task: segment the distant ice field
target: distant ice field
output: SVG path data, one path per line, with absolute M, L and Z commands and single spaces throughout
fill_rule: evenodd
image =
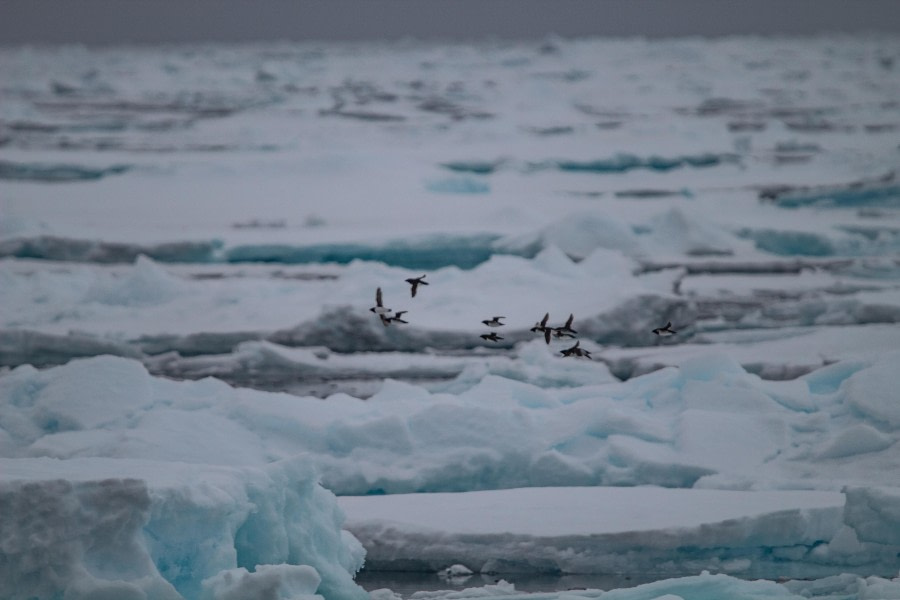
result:
M 895 135 L 900 125 L 894 37 L 836 39 L 588 40 L 442 46 L 434 44 L 204 46 L 159 48 L 13 48 L 0 53 L 2 71 L 0 273 L 3 278 L 2 364 L 60 364 L 69 358 L 107 352 L 140 358 L 158 373 L 190 378 L 202 372 L 182 359 L 207 354 L 222 376 L 237 384 L 307 392 L 321 388 L 229 372 L 243 342 L 265 340 L 288 346 L 323 346 L 338 351 L 469 351 L 482 345 L 480 320 L 508 312 L 514 333 L 497 345 L 510 349 L 546 311 L 556 320 L 575 312 L 588 339 L 605 346 L 654 346 L 649 330 L 673 319 L 685 341 L 705 331 L 897 323 L 900 186 Z M 377 286 L 412 319 L 404 331 L 383 331 L 365 314 Z M 433 285 L 412 302 L 405 298 L 403 279 L 428 272 Z M 766 376 L 801 372 L 747 361 Z M 327 388 L 371 394 L 372 383 Z M 327 333 L 348 324 L 365 336 Z
M 894 598 L 900 585 L 900 404 L 900 38 L 874 35 L 785 38 L 539 40 L 531 42 L 206 45 L 159 47 L 24 47 L 0 49 L 0 510 L 6 562 L 0 562 L 0 598 L 241 599 L 255 598 L 611 598 Z M 441 579 L 427 590 L 371 589 L 394 571 Z M 385 322 L 372 312 L 380 288 L 385 308 L 409 323 Z M 414 298 L 406 279 L 424 276 Z M 630 588 L 576 590 L 586 583 Z M 673 336 L 652 333 L 670 322 Z

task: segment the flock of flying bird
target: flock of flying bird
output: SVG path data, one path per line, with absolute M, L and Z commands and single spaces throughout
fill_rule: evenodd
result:
M 570 314 L 564 325 L 556 327 L 548 326 L 549 312 L 529 330 L 532 332 L 542 334 L 548 346 L 552 337 L 559 339 L 566 338 L 575 338 L 577 331 L 572 328 L 574 315 Z M 409 323 L 401 317 L 409 311 L 395 311 L 383 305 L 382 291 L 379 286 L 376 291 L 376 305 L 368 309 L 379 317 L 382 323 L 386 327 L 393 323 Z M 574 345 L 559 352 L 565 357 L 575 356 L 592 359 L 590 351 L 580 347 L 580 342 L 576 341 Z M 424 279 L 426 275 L 404 280 L 411 285 L 411 296 L 415 298 L 419 285 L 430 285 Z M 658 336 L 669 336 L 678 333 L 671 328 L 671 321 L 664 326 L 651 330 Z M 495 316 L 490 319 L 482 320 L 483 324 L 491 328 L 496 328 L 506 325 L 500 320 L 507 318 L 503 316 Z M 504 339 L 494 331 L 479 336 L 486 341 L 497 342 Z

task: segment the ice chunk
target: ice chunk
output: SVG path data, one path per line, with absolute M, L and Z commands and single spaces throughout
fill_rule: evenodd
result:
M 846 573 L 812 580 L 793 579 L 782 584 L 801 598 L 821 598 L 825 599 L 840 598 L 846 598 L 850 600 L 884 600 L 900 598 L 900 581 L 885 579 L 875 576 L 863 578 L 851 573 Z
M 99 597 L 181 599 L 180 593 L 157 570 L 141 530 L 150 519 L 153 501 L 145 483 L 135 478 L 101 478 L 91 481 L 67 481 L 65 471 L 85 465 L 51 465 L 47 476 L 47 461 L 10 462 L 0 460 L 3 464 L 0 486 L 0 510 L 5 516 L 1 522 L 4 560 L 0 564 L 0 596 L 12 599 L 61 597 L 64 591 L 67 596 L 86 600 Z M 23 467 L 30 470 L 25 480 L 16 480 L 15 471 Z
M 845 392 L 848 402 L 868 418 L 877 424 L 895 430 L 900 429 L 900 394 L 898 390 L 897 363 L 900 358 L 900 353 L 896 352 L 883 357 L 871 367 L 858 371 L 848 378 L 846 382 Z
M 634 256 L 642 253 L 642 247 L 637 237 L 628 225 L 613 217 L 592 212 L 570 214 L 536 233 L 506 238 L 497 243 L 498 247 L 512 252 L 521 253 L 529 251 L 533 252 L 541 248 L 553 245 L 559 248 L 569 256 L 576 259 L 583 259 L 590 255 L 595 249 L 600 248 L 619 250 L 627 255 Z
M 150 258 L 141 255 L 136 260 L 133 268 L 126 277 L 119 280 L 98 280 L 94 287 L 88 291 L 86 300 L 98 302 L 103 304 L 129 306 L 155 305 L 167 302 L 185 292 L 184 283 L 176 277 L 170 274 Z
M 16 427 L 11 420 L 1 419 L 0 423 L 24 445 L 43 435 L 66 431 L 100 428 L 126 413 L 152 405 L 149 381 L 146 376 L 146 370 L 136 361 L 111 357 L 90 358 L 91 367 L 86 369 L 80 361 L 74 361 L 53 371 L 48 376 L 39 378 L 40 384 L 33 377 L 38 373 L 27 367 L 17 369 L 11 377 L 3 379 L 0 389 L 21 409 L 21 415 L 30 424 L 26 426 L 24 420 Z
M 807 384 L 811 393 L 815 395 L 819 395 L 830 394 L 836 392 L 846 380 L 862 369 L 864 369 L 867 365 L 858 361 L 841 361 L 841 362 L 825 366 L 812 372 L 802 378 Z
M 206 589 L 228 593 L 262 588 L 336 598 L 366 598 L 366 593 L 353 582 L 352 575 L 361 567 L 364 553 L 358 541 L 341 529 L 343 517 L 332 494 L 318 485 L 316 472 L 305 459 L 281 461 L 262 468 L 238 468 L 174 462 L 95 458 L 60 461 L 48 459 L 0 459 L 0 513 L 17 517 L 0 519 L 5 561 L 0 562 L 0 598 L 60 597 L 89 599 L 103 597 L 176 599 L 199 597 L 204 580 L 211 580 Z M 244 578 L 235 569 L 255 569 L 258 565 L 272 565 Z
M 648 244 L 659 252 L 670 254 L 682 254 L 692 256 L 717 256 L 733 254 L 734 238 L 699 215 L 688 215 L 681 208 L 673 207 L 663 214 L 655 216 L 650 222 L 652 237 Z
M 471 578 L 474 572 L 464 565 L 460 564 L 454 564 L 438 572 L 438 576 L 449 583 L 456 585 L 461 585 Z
M 845 522 L 855 530 L 860 541 L 900 546 L 900 488 L 892 487 L 852 487 L 845 490 L 847 499 L 844 518 Z
M 321 579 L 315 569 L 306 565 L 258 565 L 252 573 L 245 568 L 224 570 L 202 582 L 203 591 L 200 600 L 246 600 L 252 598 L 271 600 L 322 600 L 322 596 L 315 593 L 320 584 Z
M 876 452 L 886 449 L 893 444 L 893 440 L 870 425 L 864 424 L 856 424 L 844 430 L 824 447 L 820 453 L 821 458 L 841 458 L 865 453 Z

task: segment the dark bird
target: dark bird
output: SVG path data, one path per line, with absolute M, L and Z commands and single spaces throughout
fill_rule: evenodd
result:
M 564 326 L 553 328 L 553 334 L 557 339 L 566 338 L 564 337 L 574 338 L 577 332 L 571 327 L 574 317 L 571 313 L 569 317 Z
M 569 348 L 561 350 L 561 354 L 565 357 L 569 357 L 576 353 L 580 351 L 579 346 L 580 342 L 576 342 L 576 344 Z
M 498 336 L 496 332 L 492 332 L 489 334 L 484 334 L 480 335 L 481 338 L 485 340 L 489 340 L 494 342 L 498 342 L 500 340 L 505 339 L 499 336 Z
M 421 276 L 416 278 L 409 278 L 404 281 L 408 282 L 411 286 L 411 296 L 414 297 L 416 296 L 418 285 L 429 285 L 428 282 L 425 282 L 424 279 L 426 275 Z
M 535 332 L 542 331 L 546 328 L 546 324 L 549 318 L 549 313 L 546 313 L 542 320 L 538 322 L 536 322 L 534 326 L 530 329 L 531 332 Z
M 659 336 L 663 336 L 664 337 L 673 335 L 678 332 L 671 329 L 671 322 L 667 322 L 667 323 L 664 327 L 658 328 L 652 330 L 653 333 Z
M 380 316 L 388 315 L 392 310 L 383 306 L 382 295 L 382 291 L 379 286 L 376 291 L 376 305 L 368 310 Z
M 394 315 L 385 319 L 390 322 L 395 322 L 399 323 L 408 324 L 408 321 L 402 319 L 402 315 L 409 312 L 405 310 L 403 311 L 398 311 L 393 314 Z
M 556 328 L 557 331 L 567 333 L 573 334 L 577 334 L 576 330 L 572 329 L 573 319 L 574 321 L 574 315 L 571 313 L 565 324 L 561 327 Z
M 581 357 L 585 357 L 589 359 L 592 359 L 590 351 L 587 350 L 580 347 L 580 342 L 577 342 L 571 347 L 560 351 L 563 356 L 566 357 L 574 356 Z
M 549 344 L 553 329 L 547 326 L 547 322 L 549 318 L 549 313 L 546 313 L 542 320 L 534 325 L 530 330 L 532 332 L 542 332 L 544 335 L 546 343 Z
M 499 320 L 506 318 L 502 316 L 495 316 L 491 319 L 487 320 L 483 320 L 482 323 L 489 327 L 498 327 L 506 325 Z

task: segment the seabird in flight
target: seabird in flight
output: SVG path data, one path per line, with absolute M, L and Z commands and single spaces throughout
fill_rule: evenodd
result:
M 404 281 L 408 282 L 411 286 L 411 296 L 414 297 L 416 296 L 417 289 L 420 284 L 425 285 L 429 285 L 428 282 L 425 282 L 424 279 L 426 275 L 421 276 L 416 278 L 409 278 Z
M 549 317 L 549 313 L 546 313 L 542 320 L 536 323 L 529 331 L 536 332 L 543 332 L 545 340 L 548 345 L 550 342 L 551 334 L 553 333 L 553 329 L 546 326 Z
M 659 336 L 663 336 L 664 337 L 673 335 L 678 332 L 671 329 L 671 322 L 667 322 L 667 323 L 664 327 L 658 328 L 652 330 L 653 333 Z
M 376 291 L 376 305 L 368 310 L 378 315 L 382 316 L 390 314 L 391 309 L 387 308 L 383 306 L 382 295 L 382 291 L 379 286 Z
M 409 311 L 404 310 L 402 311 L 398 311 L 394 313 L 392 317 L 387 317 L 387 321 L 391 322 L 395 322 L 399 323 L 408 324 L 408 321 L 402 319 L 402 315 Z

